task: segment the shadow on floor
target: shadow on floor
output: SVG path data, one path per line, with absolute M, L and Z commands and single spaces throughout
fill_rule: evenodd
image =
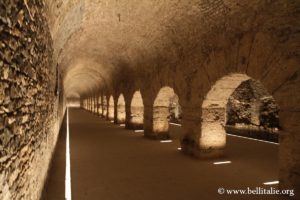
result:
M 58 138 L 57 144 L 51 162 L 49 169 L 48 176 L 43 191 L 41 200 L 64 200 L 65 198 L 65 174 L 66 146 L 66 116 L 65 116 L 62 124 Z

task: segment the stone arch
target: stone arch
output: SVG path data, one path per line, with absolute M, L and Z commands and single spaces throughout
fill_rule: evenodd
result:
M 177 94 L 175 93 L 173 88 L 166 86 L 160 89 L 154 101 L 153 106 L 153 132 L 156 137 L 166 139 L 170 137 L 169 132 L 169 122 L 172 121 L 176 120 L 177 124 L 180 120 L 181 110 L 181 108 L 179 104 L 179 99 Z
M 130 106 L 130 114 L 131 112 L 129 123 L 129 128 L 138 129 L 143 128 L 144 118 L 144 105 L 142 96 L 140 90 L 137 90 L 133 95 Z
M 212 87 L 205 97 L 203 103 L 202 102 L 201 132 L 199 140 L 200 155 L 211 156 L 216 156 L 224 154 L 224 149 L 226 145 L 226 131 L 231 131 L 228 129 L 226 129 L 226 124 L 232 123 L 232 119 L 229 118 L 227 111 L 232 105 L 228 105 L 233 101 L 229 101 L 232 96 L 235 92 L 243 83 L 246 83 L 250 80 L 254 80 L 248 76 L 244 74 L 230 74 L 219 79 Z M 254 102 L 253 110 L 249 109 L 250 117 L 244 116 L 249 122 L 247 125 L 251 124 L 251 120 L 257 121 L 257 114 L 251 119 L 251 112 L 259 112 L 258 102 Z M 260 82 L 256 81 L 254 82 L 259 85 L 259 87 L 263 88 Z M 263 93 L 267 93 L 265 89 L 263 89 Z
M 118 99 L 117 106 L 117 122 L 120 123 L 124 123 L 125 121 L 126 115 L 125 106 L 125 102 L 124 95 L 122 94 L 120 94 Z
M 108 119 L 110 120 L 114 120 L 114 99 L 112 95 L 111 95 L 108 102 Z
M 97 112 L 97 100 L 98 100 L 96 95 L 94 95 L 92 96 L 93 106 L 93 111 L 92 109 L 93 114 L 95 114 L 96 116 Z

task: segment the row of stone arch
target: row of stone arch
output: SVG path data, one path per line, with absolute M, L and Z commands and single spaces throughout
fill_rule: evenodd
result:
M 197 92 L 196 88 L 192 88 L 184 94 L 180 93 L 177 88 L 171 88 L 165 85 L 162 86 L 158 93 L 153 96 L 151 88 L 137 88 L 130 96 L 126 90 L 114 96 L 109 92 L 93 95 L 81 99 L 81 106 L 88 110 L 93 112 L 117 123 L 125 123 L 127 128 L 138 129 L 144 129 L 144 135 L 151 138 L 165 139 L 169 137 L 168 128 L 169 130 L 170 114 L 168 104 L 165 97 L 173 98 L 169 94 L 178 94 L 177 98 L 180 114 L 177 113 L 177 123 L 181 123 L 181 131 L 180 140 L 182 152 L 198 157 L 215 157 L 223 155 L 226 145 L 226 132 L 232 129 L 231 125 L 235 123 L 238 124 L 246 120 L 252 125 L 260 124 L 263 129 L 271 129 L 280 143 L 279 148 L 279 177 L 281 188 L 294 188 L 299 186 L 296 180 L 298 176 L 295 170 L 299 169 L 298 153 L 299 149 L 296 144 L 298 140 L 295 134 L 297 126 L 294 122 L 297 117 L 297 110 L 287 110 L 288 104 L 288 100 L 284 98 L 286 93 L 275 94 L 275 100 L 266 89 L 270 89 L 270 85 L 265 86 L 259 81 L 253 79 L 246 74 L 236 73 L 232 73 L 219 78 L 213 85 L 211 82 L 211 88 L 204 96 L 199 98 L 201 101 L 197 106 L 193 99 L 188 101 L 189 97 L 189 91 Z M 255 101 L 241 101 L 239 98 L 239 88 L 243 85 L 249 85 L 259 91 L 254 96 Z M 252 115 L 254 111 L 260 110 L 260 114 L 250 118 L 240 117 L 240 111 L 235 109 L 235 105 L 249 106 L 251 110 L 248 114 Z M 265 119 L 264 113 L 273 106 L 276 99 L 278 110 L 274 111 L 272 116 Z M 250 89 L 244 93 L 251 93 Z M 229 118 L 235 115 L 234 120 Z M 272 91 L 272 95 L 278 90 Z M 296 91 L 295 95 L 299 95 Z M 233 94 L 237 96 L 233 98 Z M 291 99 L 291 103 L 295 102 Z
M 111 94 L 109 97 L 104 95 L 98 96 L 83 100 L 83 104 L 82 107 L 95 113 L 109 120 L 112 120 L 116 123 L 120 124 L 125 123 L 126 128 L 135 129 L 144 129 L 144 105 L 142 96 L 140 90 L 134 92 L 131 99 L 128 103 L 130 106 L 126 113 L 126 104 L 124 96 L 121 92 L 116 102 Z M 151 131 L 146 131 L 146 136 L 153 138 L 165 139 L 169 138 L 169 121 L 179 122 L 180 118 L 181 109 L 180 108 L 178 96 L 171 87 L 166 86 L 161 89 L 158 94 L 153 104 L 153 122 Z

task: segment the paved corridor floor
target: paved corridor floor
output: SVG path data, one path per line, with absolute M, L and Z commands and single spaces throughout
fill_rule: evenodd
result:
M 276 145 L 228 136 L 226 158 L 210 160 L 198 160 L 183 154 L 178 150 L 179 144 L 178 139 L 174 139 L 170 144 L 144 138 L 142 134 L 124 128 L 96 116 L 86 111 L 78 109 L 70 109 L 70 141 L 72 200 L 192 200 L 233 199 L 286 199 L 282 196 L 258 195 L 222 195 L 217 192 L 218 188 L 233 189 L 240 189 L 262 187 L 268 188 L 263 185 L 264 182 L 277 180 L 278 168 L 278 146 Z M 65 149 L 65 129 L 62 129 L 54 158 L 47 183 L 45 187 L 43 199 L 50 200 L 64 199 L 65 163 L 64 157 Z M 212 162 L 230 160 L 232 164 L 216 165 Z M 180 127 L 172 127 L 171 132 L 176 137 Z

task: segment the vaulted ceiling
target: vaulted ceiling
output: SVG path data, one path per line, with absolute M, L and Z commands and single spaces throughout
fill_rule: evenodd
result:
M 213 0 L 117 0 L 48 0 L 47 4 L 49 24 L 54 44 L 54 60 L 58 65 L 64 77 L 64 86 L 68 96 L 79 96 L 87 92 L 91 92 L 99 89 L 112 81 L 114 74 L 122 67 L 137 68 L 146 67 L 145 63 L 160 57 L 173 63 L 179 58 L 183 51 L 187 52 L 192 49 L 199 48 L 200 44 L 208 42 L 204 38 L 211 34 L 211 30 L 218 26 L 220 32 L 225 31 L 225 18 L 229 16 L 238 15 L 239 19 L 235 20 L 247 22 L 256 15 L 242 11 L 242 8 L 253 9 L 261 4 L 259 0 Z M 245 29 L 249 28 L 240 26 L 239 29 Z

